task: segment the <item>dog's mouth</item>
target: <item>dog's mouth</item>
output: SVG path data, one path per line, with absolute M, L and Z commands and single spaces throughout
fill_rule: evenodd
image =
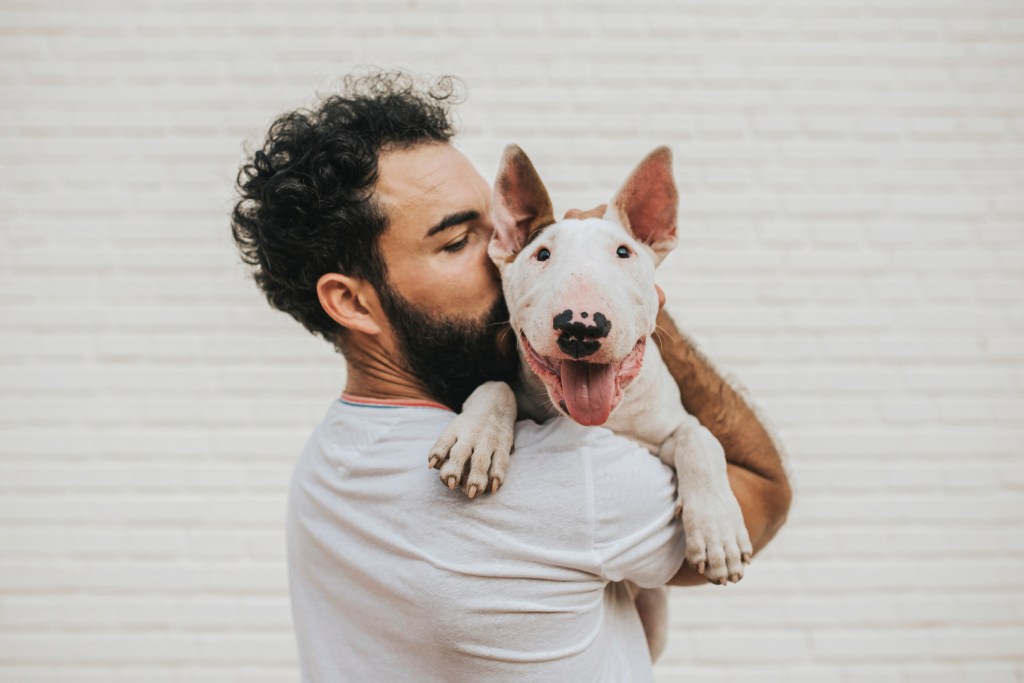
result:
M 554 403 L 573 419 L 583 425 L 600 425 L 606 422 L 611 412 L 621 400 L 623 391 L 640 373 L 647 337 L 640 338 L 632 349 L 623 359 L 610 363 L 596 363 L 579 360 L 541 356 L 530 344 L 524 332 L 520 333 L 528 365 L 545 384 Z

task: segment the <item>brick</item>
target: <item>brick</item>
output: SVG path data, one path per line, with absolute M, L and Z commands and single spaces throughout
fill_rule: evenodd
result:
M 744 632 L 733 627 L 728 633 L 710 634 L 702 633 L 691 635 L 694 642 L 695 660 L 699 663 L 748 663 L 757 664 L 789 662 L 799 661 L 805 658 L 808 651 L 808 642 L 801 634 L 777 634 L 770 632 Z
M 955 661 L 970 657 L 1012 658 L 1018 656 L 1020 639 L 1024 634 L 1024 628 L 1018 627 L 975 629 L 968 631 L 954 628 L 940 629 L 930 635 L 931 646 L 939 659 Z
M 899 661 L 906 659 L 921 659 L 928 654 L 928 639 L 922 634 L 893 630 L 873 629 L 869 630 L 836 629 L 827 631 L 822 630 L 810 635 L 811 646 L 816 654 L 826 661 L 846 662 L 854 664 L 866 659 L 876 662 Z M 876 665 L 871 671 L 871 676 L 891 674 L 885 667 Z M 849 673 L 859 673 L 859 679 L 868 671 L 862 669 L 858 672 L 851 669 Z
M 1020 680 L 1021 667 L 1019 663 L 1015 665 L 1007 662 L 966 662 L 956 668 L 963 673 L 963 678 L 971 680 L 983 680 L 995 683 L 1015 683 Z

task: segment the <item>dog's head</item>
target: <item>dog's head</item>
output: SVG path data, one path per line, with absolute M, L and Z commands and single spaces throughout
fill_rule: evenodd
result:
M 555 222 L 549 194 L 529 159 L 517 145 L 505 149 L 496 181 L 492 209 L 495 230 L 488 252 L 501 273 L 512 328 L 518 336 L 526 360 L 546 386 L 554 405 L 585 426 L 603 424 L 621 398 L 623 389 L 640 373 L 646 340 L 653 331 L 659 303 L 654 281 L 654 268 L 676 244 L 678 196 L 672 173 L 671 151 L 660 146 L 640 162 L 610 202 L 603 217 L 571 218 Z

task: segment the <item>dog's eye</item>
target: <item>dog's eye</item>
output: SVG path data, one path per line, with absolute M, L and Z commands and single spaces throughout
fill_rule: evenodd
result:
M 619 246 L 616 253 L 619 258 L 630 258 L 630 253 L 628 247 L 624 246 Z
M 536 257 L 538 261 L 545 261 L 549 259 L 551 255 L 550 251 L 546 248 L 542 248 L 537 252 Z

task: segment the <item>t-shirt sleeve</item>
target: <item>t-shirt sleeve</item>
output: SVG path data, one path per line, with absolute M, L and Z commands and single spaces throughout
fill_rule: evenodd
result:
M 600 563 L 601 576 L 610 581 L 629 580 L 644 588 L 663 586 L 677 573 L 684 559 L 685 539 L 681 521 L 673 516 L 676 493 L 675 472 L 648 451 L 627 439 L 607 432 L 592 443 L 589 460 L 593 487 L 594 550 Z

